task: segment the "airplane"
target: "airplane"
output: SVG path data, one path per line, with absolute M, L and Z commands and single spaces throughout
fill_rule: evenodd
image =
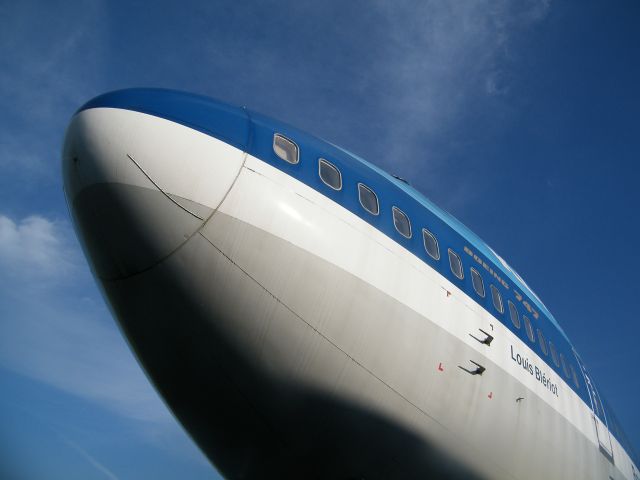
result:
M 126 89 L 103 94 L 87 102 L 74 114 L 67 129 L 62 156 L 64 191 L 76 230 L 93 273 L 128 343 L 153 384 L 180 423 L 226 479 L 306 478 L 347 479 L 421 478 L 638 480 L 638 456 L 565 333 L 551 313 L 517 273 L 479 237 L 408 184 L 339 147 L 256 112 L 190 93 L 159 89 Z

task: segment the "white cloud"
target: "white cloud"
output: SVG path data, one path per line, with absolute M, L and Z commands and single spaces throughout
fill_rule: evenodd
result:
M 385 57 L 380 63 L 382 69 L 389 72 L 389 90 L 396 94 L 387 98 L 386 112 L 399 120 L 397 130 L 393 130 L 387 144 L 401 155 L 408 142 L 425 135 L 437 137 L 452 128 L 473 102 L 478 102 L 484 94 L 494 96 L 507 92 L 509 87 L 509 60 L 514 54 L 511 50 L 513 36 L 544 18 L 549 6 L 548 0 L 532 0 L 516 5 L 508 0 L 483 0 L 471 2 L 463 1 L 445 2 L 434 1 L 422 2 L 411 15 L 394 15 L 395 5 L 384 2 L 381 7 L 389 19 L 387 26 L 392 41 L 383 53 Z
M 376 3 L 376 8 L 383 12 L 387 22 L 381 27 L 388 29 L 389 43 L 380 49 L 379 59 L 365 74 L 377 82 L 366 101 L 367 105 L 376 105 L 374 113 L 364 112 L 360 125 L 379 132 L 371 144 L 353 146 L 386 170 L 412 180 L 412 184 L 439 202 L 444 208 L 459 213 L 472 204 L 475 196 L 483 193 L 472 173 L 457 170 L 448 164 L 457 152 L 465 152 L 472 141 L 469 137 L 469 118 L 488 118 L 493 123 L 477 126 L 485 132 L 500 131 L 509 117 L 511 96 L 522 93 L 512 89 L 517 72 L 512 69 L 518 59 L 517 38 L 537 23 L 543 21 L 550 8 L 550 0 L 528 0 L 524 2 L 512 2 L 508 0 L 448 1 L 434 1 L 418 2 L 413 11 L 399 10 L 395 4 L 384 2 Z M 343 128 L 344 143 L 350 141 L 351 131 Z M 469 161 L 467 165 L 487 160 L 479 157 Z M 339 144 L 343 142 L 339 137 L 334 137 Z M 500 112 L 493 115 L 486 112 Z
M 4 271 L 4 275 L 11 277 L 28 277 L 32 282 L 56 276 L 58 280 L 72 272 L 79 264 L 79 258 L 76 245 L 72 242 L 70 225 L 64 221 L 53 221 L 38 215 L 32 215 L 17 221 L 5 215 L 0 214 L 0 264 Z

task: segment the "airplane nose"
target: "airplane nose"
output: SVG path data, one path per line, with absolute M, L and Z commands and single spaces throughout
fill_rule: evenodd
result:
M 73 116 L 65 137 L 62 166 L 65 195 L 80 239 L 96 275 L 103 280 L 114 280 L 128 277 L 149 269 L 174 252 L 204 224 L 222 201 L 238 175 L 244 159 L 244 150 L 180 123 L 139 111 L 101 106 L 82 110 Z M 216 117 L 216 108 L 211 108 L 211 116 Z

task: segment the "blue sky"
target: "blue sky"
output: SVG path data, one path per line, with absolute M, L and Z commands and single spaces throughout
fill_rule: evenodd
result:
M 167 410 L 139 368 L 105 306 L 75 239 L 62 194 L 59 157 L 64 130 L 74 110 L 91 97 L 112 89 L 136 86 L 168 87 L 205 94 L 277 117 L 337 144 L 404 178 L 479 234 L 526 279 L 563 326 L 635 444 L 640 448 L 639 316 L 636 303 L 640 293 L 640 120 L 640 28 L 640 5 L 636 0 L 609 2 L 534 0 L 506 0 L 389 2 L 373 1 L 272 2 L 207 1 L 157 2 L 0 0 L 0 393 L 0 477 L 27 479 L 215 479 L 219 477 Z

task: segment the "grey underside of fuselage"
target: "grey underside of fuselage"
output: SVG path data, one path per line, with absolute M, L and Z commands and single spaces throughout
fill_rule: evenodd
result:
M 218 211 L 200 228 L 186 221 L 184 238 L 176 238 L 170 255 L 158 258 L 153 266 L 119 280 L 101 280 L 104 291 L 134 351 L 167 404 L 222 474 L 231 479 L 297 478 L 368 479 L 399 478 L 503 478 L 507 479 L 602 478 L 618 473 L 595 456 L 592 444 L 548 404 L 522 386 L 520 382 L 441 327 L 348 272 L 280 238 Z M 97 214 L 85 205 L 99 206 L 106 190 L 119 188 L 129 196 L 163 195 L 156 191 L 135 187 L 96 185 L 81 193 L 74 206 L 81 225 L 83 216 Z M 118 231 L 82 232 L 89 251 L 95 241 L 118 243 Z M 421 341 L 424 353 L 419 364 L 405 362 L 403 344 Z M 487 369 L 483 376 L 472 376 L 456 367 L 465 359 L 481 360 Z M 211 212 L 205 206 L 189 205 L 205 217 Z M 443 301 L 440 292 L 424 292 L 436 301 Z M 497 394 L 489 401 L 484 392 L 490 389 Z M 435 368 L 440 362 L 448 367 L 442 372 Z

